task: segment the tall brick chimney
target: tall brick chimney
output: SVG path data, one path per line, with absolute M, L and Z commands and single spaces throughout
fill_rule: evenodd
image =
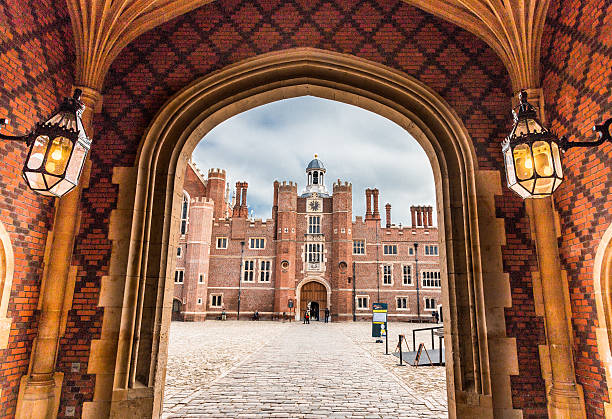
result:
M 241 188 L 241 182 L 236 182 L 236 186 L 234 200 L 234 207 L 232 213 L 232 217 L 235 218 L 240 217 Z
M 434 207 L 430 206 L 428 208 L 428 213 L 429 225 L 430 227 L 433 226 L 433 208 Z
M 366 202 L 366 210 L 365 219 L 369 219 L 372 217 L 371 204 L 371 200 L 372 190 L 368 188 L 368 189 L 365 190 Z
M 418 206 L 417 209 L 417 225 L 419 226 L 423 226 L 423 208 L 422 206 Z
M 244 218 L 248 218 L 247 194 L 248 183 L 246 182 L 242 182 L 241 185 L 241 198 L 240 213 L 240 217 Z
M 416 213 L 416 208 L 415 206 L 411 206 L 410 208 L 411 214 L 411 222 L 412 228 L 415 228 L 416 226 L 416 218 L 415 211 Z
M 391 223 L 391 207 L 390 203 L 388 203 L 385 205 L 386 215 L 386 228 L 390 228 L 392 224 Z
M 373 212 L 372 217 L 375 219 L 380 220 L 379 205 L 378 199 L 379 197 L 379 190 L 375 188 L 376 189 L 372 189 L 373 199 Z

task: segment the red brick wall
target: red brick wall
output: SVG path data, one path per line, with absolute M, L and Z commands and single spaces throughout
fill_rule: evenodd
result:
M 570 149 L 563 157 L 565 180 L 555 195 L 561 220 L 560 252 L 563 266 L 568 272 L 572 310 L 577 381 L 584 387 L 587 416 L 591 418 L 604 418 L 603 403 L 609 401 L 605 373 L 597 348 L 595 329 L 599 327 L 593 293 L 593 260 L 603 233 L 612 221 L 612 207 L 610 199 L 612 195 L 612 144 L 608 143 L 597 148 Z M 557 135 L 568 135 L 571 140 L 590 140 L 595 138 L 591 130 L 592 126 L 612 116 L 612 3 L 608 0 L 553 0 L 550 5 L 543 45 L 542 68 L 547 117 L 551 128 Z
M 22 134 L 30 130 L 36 122 L 49 116 L 65 96 L 70 95 L 74 71 L 74 50 L 71 26 L 64 2 L 45 0 L 5 0 L 0 3 L 0 117 L 11 119 L 10 125 L 2 133 Z M 15 269 L 7 317 L 12 318 L 12 327 L 7 350 L 0 350 L 0 385 L 2 392 L 0 403 L 0 417 L 7 418 L 14 416 L 20 377 L 27 372 L 32 341 L 36 334 L 37 320 L 37 307 L 42 270 L 42 264 L 47 232 L 52 220 L 53 200 L 32 193 L 21 178 L 21 172 L 26 156 L 26 145 L 20 143 L 0 140 L 0 221 L 9 232 L 15 256 Z
M 77 243 L 77 260 L 83 268 L 79 272 L 75 304 L 69 320 L 68 334 L 63 343 L 60 364 L 65 369 L 71 359 L 86 359 L 89 343 L 98 336 L 101 313 L 97 306 L 99 278 L 107 273 L 111 246 L 106 238 L 108 217 L 116 201 L 117 187 L 111 183 L 113 166 L 133 166 L 138 144 L 144 131 L 157 111 L 170 96 L 195 79 L 234 62 L 266 52 L 295 47 L 313 47 L 351 54 L 393 67 L 419 79 L 439 93 L 455 110 L 466 126 L 474 142 L 480 168 L 504 171 L 499 144 L 510 128 L 511 90 L 506 70 L 496 55 L 474 35 L 397 0 L 337 0 L 318 2 L 267 0 L 250 1 L 220 0 L 174 20 L 145 34 L 129 45 L 112 66 L 105 85 L 103 114 L 95 121 L 96 140 L 92 154 L 93 167 L 91 185 L 84 195 L 83 225 Z M 514 377 L 512 383 L 514 393 L 530 393 L 529 400 L 514 397 L 515 408 L 525 408 L 526 416 L 544 413 L 544 387 L 540 375 L 537 344 L 542 342 L 542 321 L 535 316 L 529 272 L 535 269 L 534 251 L 528 234 L 522 200 L 503 187 L 504 193 L 498 200 L 498 217 L 506 217 L 508 244 L 504 249 L 505 269 L 510 275 L 514 307 L 506 312 L 508 335 L 518 337 L 521 359 L 520 378 Z M 67 375 L 70 385 L 64 387 L 62 404 L 77 404 L 77 415 L 84 400 L 91 400 L 93 378 L 84 373 L 86 365 L 82 364 L 81 372 Z

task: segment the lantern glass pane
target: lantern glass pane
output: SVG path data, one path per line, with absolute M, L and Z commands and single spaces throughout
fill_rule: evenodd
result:
M 554 164 L 556 174 L 559 178 L 563 178 L 563 173 L 559 148 L 556 142 L 552 142 L 551 144 L 552 152 L 552 156 Z
M 530 192 L 525 189 L 520 185 L 522 184 L 516 184 L 513 186 L 511 186 L 511 189 L 517 193 L 517 194 L 523 198 L 528 198 L 531 196 Z
M 530 194 L 533 194 L 534 192 L 534 186 L 535 180 L 533 179 L 529 179 L 531 180 L 521 181 L 518 183 L 525 188 Z
M 65 171 L 72 148 L 72 142 L 67 138 L 59 136 L 54 139 L 49 148 L 45 168 L 48 173 L 56 175 L 62 175 Z
M 505 153 L 505 160 L 507 179 L 509 185 L 513 185 L 517 182 L 516 177 L 514 166 L 514 160 L 513 162 L 512 152 L 511 148 L 508 148 Z
M 35 190 L 46 189 L 47 189 L 47 187 L 44 181 L 42 174 L 34 172 L 25 172 L 25 175 L 29 184 L 30 188 Z
M 519 180 L 530 179 L 533 175 L 533 160 L 532 160 L 530 147 L 526 144 L 520 144 L 515 147 L 513 151 L 515 165 L 516 174 Z
M 87 153 L 87 149 L 80 143 L 76 143 L 73 154 L 72 155 L 67 169 L 65 178 L 73 183 L 77 183 L 79 178 L 84 161 Z
M 528 129 L 530 133 L 542 133 L 543 131 L 543 129 L 541 125 L 537 123 L 534 119 L 528 119 L 527 121 Z
M 539 178 L 536 182 L 535 191 L 534 189 L 534 194 L 538 195 L 551 194 L 553 191 L 553 189 L 555 178 Z
M 49 137 L 45 135 L 39 135 L 34 142 L 27 164 L 27 168 L 33 170 L 39 169 L 42 165 L 49 140 Z
M 53 186 L 57 184 L 63 178 L 46 174 L 45 173 L 44 177 L 46 181 L 47 185 L 47 187 L 45 188 L 49 189 Z
M 528 133 L 527 126 L 527 124 L 525 120 L 522 119 L 517 122 L 516 127 L 514 134 L 517 137 L 525 135 Z
M 55 195 L 60 197 L 64 195 L 75 187 L 75 185 L 65 180 L 63 180 L 60 182 L 52 188 L 50 190 L 51 193 Z
M 544 176 L 548 177 L 553 175 L 554 170 L 551 151 L 549 143 L 542 141 L 537 141 L 533 143 L 532 147 L 536 171 L 540 176 Z

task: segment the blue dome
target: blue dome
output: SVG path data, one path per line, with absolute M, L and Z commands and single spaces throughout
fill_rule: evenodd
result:
M 325 170 L 325 168 L 323 164 L 319 159 L 315 157 L 308 165 L 306 170 L 313 169 L 320 169 Z

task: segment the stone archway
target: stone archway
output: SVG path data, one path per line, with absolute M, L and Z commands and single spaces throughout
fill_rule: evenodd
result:
M 0 221 L 0 351 L 7 348 L 11 326 L 11 318 L 7 317 L 8 306 L 12 285 L 14 270 L 14 258 L 9 234 Z M 0 398 L 2 394 L 2 388 L 0 388 Z
M 612 395 L 612 223 L 603 235 L 595 256 L 593 268 L 594 280 L 593 280 L 599 327 L 596 329 L 597 343 L 602 365 L 604 366 L 608 385 L 608 392 Z M 604 405 L 606 418 L 612 416 L 612 403 L 605 403 Z
M 320 301 L 325 304 L 320 307 L 323 309 L 327 307 L 331 309 L 331 288 L 327 282 L 320 278 L 314 277 L 308 277 L 299 282 L 296 288 L 296 300 L 295 319 L 298 320 L 302 319 L 302 316 L 305 309 L 304 303 L 303 292 L 306 285 L 314 283 L 319 285 L 324 290 L 325 294 L 325 301 Z
M 444 317 L 449 320 L 445 325 L 446 357 L 450 417 L 519 417 L 512 404 L 509 375 L 519 374 L 515 340 L 506 338 L 504 308 L 510 305 L 510 287 L 501 262 L 501 246 L 505 243 L 503 222 L 495 218 L 494 196 L 501 193 L 500 172 L 479 170 L 471 139 L 457 115 L 441 97 L 418 80 L 382 65 L 348 55 L 307 48 L 300 48 L 266 54 L 229 66 L 186 87 L 162 107 L 143 138 L 135 167 L 115 169 L 114 180 L 119 186 L 119 201 L 110 223 L 114 243 L 110 270 L 116 275 L 102 282 L 101 304 L 104 309 L 104 320 L 100 339 L 92 342 L 89 373 L 97 375 L 93 401 L 84 404 L 84 416 L 143 417 L 160 415 L 163 396 L 168 330 L 171 316 L 173 267 L 167 251 L 177 240 L 184 174 L 188 158 L 199 141 L 215 126 L 232 116 L 257 106 L 286 98 L 310 95 L 355 105 L 383 116 L 403 127 L 421 144 L 431 162 L 435 178 L 441 239 L 442 270 L 448 280 L 443 287 Z

